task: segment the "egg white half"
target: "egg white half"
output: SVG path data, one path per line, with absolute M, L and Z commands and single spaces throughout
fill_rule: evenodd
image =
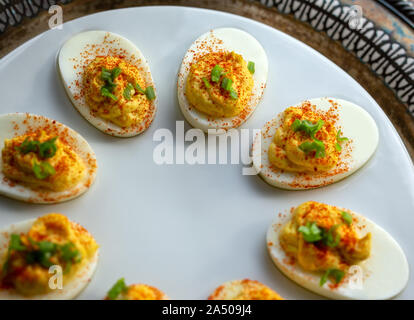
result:
M 399 294 L 405 287 L 409 278 L 409 266 L 405 255 L 398 243 L 387 232 L 372 221 L 352 211 L 357 232 L 359 231 L 359 236 L 363 236 L 370 231 L 372 235 L 372 244 L 370 257 L 366 260 L 357 265 L 362 269 L 362 282 L 358 283 L 358 277 L 355 273 L 346 275 L 342 283 L 337 288 L 331 288 L 329 279 L 322 287 L 319 285 L 322 274 L 309 272 L 304 270 L 296 263 L 292 264 L 290 259 L 281 247 L 279 241 L 279 234 L 284 225 L 292 218 L 292 214 L 280 214 L 272 223 L 267 232 L 266 241 L 269 254 L 272 260 L 278 269 L 289 278 L 298 284 L 309 290 L 326 297 L 334 299 L 372 299 L 379 300 L 392 298 Z
M 152 101 L 150 113 L 143 122 L 139 125 L 128 128 L 123 128 L 107 120 L 101 118 L 93 114 L 84 97 L 80 92 L 82 85 L 83 72 L 84 68 L 98 56 L 115 55 L 122 55 L 126 61 L 134 65 L 141 71 L 141 75 L 144 79 L 147 87 L 152 85 L 156 93 L 155 86 L 148 63 L 141 51 L 129 40 L 117 34 L 105 31 L 95 30 L 80 33 L 74 36 L 65 43 L 59 52 L 58 61 L 58 69 L 65 89 L 72 103 L 82 116 L 94 126 L 103 132 L 113 136 L 122 137 L 129 137 L 137 135 L 146 130 L 150 125 L 154 119 L 157 107 L 157 97 Z
M 225 129 L 236 128 L 242 124 L 252 115 L 261 99 L 266 85 L 268 73 L 268 61 L 266 53 L 260 43 L 252 36 L 246 32 L 235 28 L 218 28 L 210 31 L 200 36 L 189 48 L 184 57 L 178 74 L 177 87 L 177 91 L 180 108 L 185 118 L 193 127 L 198 128 L 206 132 L 210 129 Z M 206 54 L 223 50 L 236 53 L 241 55 L 246 62 L 251 61 L 255 62 L 255 72 L 253 75 L 254 85 L 251 98 L 248 104 L 246 114 L 241 117 L 244 112 L 237 116 L 225 118 L 214 118 L 199 111 L 190 105 L 185 94 L 185 89 L 190 67 L 198 58 Z
M 0 155 L 0 194 L 21 201 L 33 203 L 43 203 L 43 204 L 63 202 L 77 197 L 86 192 L 95 180 L 97 171 L 97 163 L 95 153 L 84 138 L 75 131 L 64 125 L 54 120 L 41 116 L 24 113 L 13 113 L 0 116 L 0 151 L 4 146 L 4 141 L 45 127 L 53 127 L 55 133 L 63 133 L 68 143 L 84 162 L 86 170 L 84 179 L 75 186 L 67 190 L 58 192 L 43 190 L 40 191 L 31 189 L 17 182 L 12 181 L 5 177 L 2 171 L 3 163 Z
M 377 126 L 372 117 L 363 109 L 355 104 L 345 100 L 332 98 L 316 98 L 307 100 L 319 110 L 326 111 L 331 108 L 332 102 L 338 106 L 337 113 L 339 117 L 337 124 L 341 129 L 342 135 L 346 137 L 350 140 L 343 149 L 338 162 L 340 167 L 337 166 L 325 173 L 318 174 L 286 172 L 272 166 L 268 157 L 268 151 L 269 147 L 272 142 L 277 129 L 282 124 L 283 112 L 269 122 L 262 128 L 261 133 L 256 136 L 253 143 L 252 152 L 252 156 L 254 168 L 267 183 L 276 187 L 289 190 L 299 190 L 310 189 L 325 186 L 341 180 L 355 172 L 367 162 L 374 153 L 378 145 L 379 139 L 379 134 Z M 346 168 L 346 170 L 337 170 L 341 168 Z M 295 106 L 303 105 L 301 102 Z
M 0 289 L 0 300 L 65 300 L 72 299 L 79 295 L 85 287 L 89 284 L 97 266 L 99 255 L 98 249 L 94 256 L 83 269 L 79 270 L 78 273 L 73 276 L 72 280 L 67 283 L 67 285 L 63 279 L 63 289 L 56 289 L 46 294 L 36 295 L 28 297 L 19 294 L 12 290 Z M 7 228 L 0 231 L 0 257 L 3 257 L 8 248 L 9 239 L 11 234 L 19 234 L 28 232 L 36 219 L 32 219 L 11 225 Z

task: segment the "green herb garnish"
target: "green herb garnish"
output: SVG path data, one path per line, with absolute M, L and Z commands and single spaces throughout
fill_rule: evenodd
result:
M 78 263 L 80 262 L 82 257 L 80 252 L 76 248 L 74 244 L 70 242 L 66 244 L 65 244 L 60 247 L 61 256 L 62 258 L 66 263 L 64 273 L 68 273 L 70 271 L 73 261 L 74 263 Z
M 337 151 L 341 151 L 342 149 L 341 145 L 339 143 L 335 143 L 335 148 Z
M 113 81 L 112 76 L 112 75 L 111 71 L 105 68 L 102 68 L 101 75 L 101 79 L 105 81 L 111 82 Z
M 135 87 L 139 93 L 140 92 L 141 94 L 145 94 L 145 90 L 142 89 L 138 83 L 137 84 L 136 82 Z
M 156 95 L 155 94 L 154 88 L 151 86 L 148 87 L 144 90 L 142 89 L 138 83 L 136 83 L 135 86 L 135 88 L 139 93 L 144 94 L 146 95 L 147 99 L 151 101 L 151 100 L 155 99 Z
M 56 249 L 56 244 L 52 242 L 46 241 L 41 241 L 37 243 L 38 246 L 40 251 L 45 252 L 54 252 Z
M 145 94 L 148 100 L 154 100 L 156 96 L 155 97 L 155 92 L 153 87 L 151 86 L 150 86 L 145 89 Z
M 225 90 L 229 92 L 231 98 L 233 99 L 237 99 L 238 97 L 237 92 L 233 89 L 232 84 L 233 86 L 233 82 L 230 78 L 224 77 L 221 84 L 221 87 Z
M 110 84 L 114 84 L 113 81 L 119 76 L 122 71 L 121 68 L 117 67 L 113 68 L 115 69 L 109 70 L 105 68 L 102 68 L 101 77 L 101 79 L 109 83 Z M 116 87 L 116 84 L 115 85 Z
M 56 153 L 57 149 L 57 147 L 55 143 L 57 139 L 57 137 L 54 137 L 40 144 L 39 145 L 39 156 L 44 159 L 53 157 Z
M 26 257 L 26 263 L 31 264 L 37 263 L 46 268 L 48 268 L 54 264 L 51 261 L 52 256 L 56 253 L 57 248 L 57 244 L 47 241 L 41 241 L 37 242 L 30 238 L 29 239 L 30 243 L 35 246 L 39 248 L 31 251 L 27 252 Z
M 255 73 L 255 63 L 251 61 L 249 61 L 247 67 L 250 73 L 253 74 Z
M 339 136 L 341 135 L 341 130 L 338 130 L 336 137 L 338 142 L 348 141 L 349 140 L 347 137 L 343 137 Z
M 26 246 L 23 245 L 21 241 L 20 235 L 16 234 L 11 234 L 10 239 L 9 245 L 6 258 L 4 263 L 2 267 L 2 271 L 6 274 L 8 269 L 10 256 L 12 251 L 23 251 L 27 249 Z
M 116 67 L 111 71 L 112 81 L 113 81 L 120 75 L 122 71 L 121 68 L 117 67 Z
M 315 123 L 313 123 L 307 120 L 302 120 L 296 119 L 292 124 L 291 126 L 292 130 L 296 132 L 299 131 L 303 131 L 309 135 L 310 137 L 315 138 L 315 134 L 321 129 L 324 124 L 324 121 L 320 119 Z
M 353 220 L 352 215 L 350 213 L 343 211 L 341 212 L 342 218 L 347 225 L 351 225 Z
M 16 234 L 12 234 L 10 239 L 9 248 L 10 252 L 12 250 L 19 251 L 23 251 L 27 249 L 26 246 L 23 245 L 21 241 L 20 235 Z
M 224 77 L 222 81 L 221 86 L 224 90 L 229 91 L 233 88 L 232 87 L 233 82 L 230 78 Z
M 54 137 L 42 143 L 36 140 L 30 141 L 29 141 L 27 137 L 19 147 L 16 147 L 16 151 L 17 150 L 23 154 L 28 154 L 26 153 L 32 152 L 37 153 L 40 157 L 45 159 L 53 157 L 56 153 L 57 149 L 57 147 L 55 143 L 58 137 Z
M 323 142 L 319 140 L 315 139 L 314 141 L 310 142 L 311 141 L 306 141 L 300 145 L 299 144 L 299 149 L 306 153 L 308 153 L 312 151 L 315 151 L 315 158 L 321 158 L 325 157 L 326 153 L 325 152 L 325 146 Z
M 342 137 L 340 136 L 341 134 L 341 130 L 338 130 L 337 133 L 336 137 L 337 141 L 335 145 L 335 147 L 337 151 L 341 151 L 342 149 L 341 145 L 339 144 L 342 142 L 350 140 L 346 137 Z
M 313 123 L 307 120 L 303 120 L 295 119 L 291 126 L 291 129 L 296 132 L 298 131 L 302 131 L 308 134 L 313 140 L 312 142 L 306 141 L 300 145 L 299 144 L 299 149 L 307 153 L 312 152 L 310 151 L 315 151 L 315 158 L 322 158 L 326 156 L 325 150 L 325 146 L 323 142 L 315 138 L 315 134 L 321 129 L 324 124 L 324 121 L 320 119 L 315 123 Z
M 333 226 L 326 232 L 324 232 L 323 237 L 323 243 L 327 246 L 332 248 L 338 246 L 339 243 L 341 238 L 339 233 L 336 233 L 336 229 L 341 225 L 339 224 Z
M 3 266 L 3 272 L 7 273 L 11 251 L 25 251 L 25 257 L 26 263 L 31 264 L 37 263 L 46 268 L 48 268 L 53 265 L 51 258 L 57 253 L 66 264 L 64 274 L 71 269 L 72 262 L 76 263 L 81 261 L 81 256 L 79 251 L 78 251 L 73 243 L 69 242 L 63 245 L 61 245 L 48 241 L 35 241 L 31 238 L 27 238 L 34 248 L 30 249 L 22 244 L 20 236 L 16 234 L 11 234 L 7 258 Z
M 223 72 L 223 68 L 221 66 L 217 65 L 215 65 L 212 70 L 211 73 L 211 81 L 215 82 L 219 82 L 221 76 L 226 74 L 227 73 Z
M 108 88 L 104 86 L 104 87 L 101 88 L 101 95 L 112 99 L 112 100 L 117 101 L 118 99 Z
M 38 179 L 42 180 L 47 178 L 50 176 L 55 174 L 56 172 L 53 166 L 49 163 L 44 161 L 45 162 L 38 163 L 34 162 L 32 169 L 37 179 Z
M 236 91 L 232 88 L 230 90 L 230 97 L 233 99 L 238 99 L 238 95 Z
M 123 95 L 126 100 L 131 100 L 131 91 L 135 89 L 134 88 L 132 84 L 130 83 L 128 83 L 124 89 Z
M 336 284 L 340 283 L 345 275 L 345 272 L 341 270 L 337 269 L 328 269 L 323 275 L 320 280 L 320 286 L 323 286 L 327 281 L 329 277 L 333 277 L 335 281 Z
M 301 232 L 305 241 L 310 243 L 315 242 L 322 240 L 322 234 L 323 230 L 319 228 L 315 222 L 309 222 L 304 226 L 300 226 L 298 230 L 300 232 Z
M 127 291 L 128 288 L 125 282 L 124 278 L 122 278 L 118 280 L 108 292 L 107 295 L 108 299 L 113 300 L 114 300 L 123 292 Z
M 206 88 L 208 89 L 212 86 L 211 85 L 207 78 L 203 77 L 202 79 Z
M 101 77 L 102 81 L 103 79 L 105 83 L 101 88 L 101 95 L 110 98 L 116 102 L 118 98 L 114 95 L 113 94 L 113 90 L 118 85 L 114 83 L 115 78 L 119 76 L 122 71 L 119 67 L 115 67 L 115 68 L 111 70 L 105 69 L 107 68 L 102 68 Z
M 79 251 L 80 250 L 77 250 L 74 244 L 70 242 L 61 246 L 60 248 L 62 256 L 62 259 L 66 262 L 73 260 L 76 262 L 80 262 L 81 260 L 81 255 Z
M 339 244 L 340 240 L 340 235 L 336 233 L 336 229 L 341 225 L 336 225 L 332 226 L 329 230 L 326 230 L 317 226 L 316 222 L 307 222 L 306 226 L 299 226 L 298 231 L 302 233 L 305 242 L 312 243 L 320 241 L 325 245 L 331 247 L 335 247 Z
M 39 141 L 29 141 L 29 139 L 27 136 L 26 138 L 22 143 L 20 146 L 16 147 L 16 150 L 20 151 L 22 154 L 26 154 L 30 152 L 37 152 L 39 143 Z

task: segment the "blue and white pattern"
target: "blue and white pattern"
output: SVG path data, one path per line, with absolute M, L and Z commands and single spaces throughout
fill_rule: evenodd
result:
M 391 38 L 387 32 L 377 26 L 371 21 L 362 16 L 360 17 L 359 28 L 353 28 L 351 20 L 357 18 L 355 15 L 355 8 L 343 4 L 337 0 L 258 0 L 264 5 L 275 8 L 282 13 L 293 15 L 296 19 L 309 24 L 317 31 L 325 32 L 329 37 L 340 42 L 345 49 L 355 54 L 360 60 L 369 65 L 373 72 L 382 78 L 386 85 L 392 89 L 400 99 L 407 106 L 407 110 L 414 116 L 414 58 L 408 55 L 407 50 L 399 43 Z
M 345 49 L 355 54 L 358 58 L 369 66 L 375 74 L 382 78 L 385 84 L 392 89 L 402 102 L 407 106 L 407 110 L 414 118 L 414 59 L 400 43 L 396 41 L 385 31 L 361 15 L 358 11 L 358 7 L 345 5 L 338 0 L 256 0 L 268 7 L 273 7 L 283 14 L 288 14 L 303 22 L 310 24 L 317 31 L 324 32 L 331 38 L 340 42 Z M 17 25 L 25 16 L 33 17 L 42 9 L 48 9 L 51 5 L 68 3 L 72 0 L 0 0 L 0 33 L 4 31 L 7 27 Z

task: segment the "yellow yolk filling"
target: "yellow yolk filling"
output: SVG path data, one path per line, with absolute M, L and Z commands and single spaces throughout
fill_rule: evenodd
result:
M 247 67 L 247 62 L 243 60 L 242 56 L 233 52 L 213 52 L 205 55 L 191 66 L 186 85 L 186 96 L 190 104 L 203 113 L 213 117 L 231 117 L 240 114 L 246 107 L 251 97 L 254 83 L 253 78 Z M 232 87 L 238 95 L 237 99 L 232 98 L 229 93 L 221 87 L 221 80 L 226 77 L 233 81 Z M 216 82 L 211 81 L 211 72 L 215 65 L 221 66 L 226 74 L 220 77 L 220 81 Z M 209 82 L 208 88 L 203 78 Z
M 271 289 L 259 282 L 253 280 L 246 279 L 242 280 L 238 280 L 227 283 L 217 288 L 213 294 L 207 299 L 211 300 L 283 300 L 283 298 Z
M 51 291 L 49 284 L 49 280 L 51 276 L 49 269 L 38 263 L 28 263 L 27 254 L 39 249 L 35 243 L 46 241 L 51 242 L 59 246 L 71 243 L 78 252 L 79 260 L 71 261 L 70 266 L 57 252 L 50 257 L 50 264 L 61 266 L 63 273 L 63 285 L 73 280 L 79 271 L 89 263 L 95 255 L 98 248 L 98 246 L 93 237 L 84 228 L 77 224 L 72 222 L 62 214 L 52 213 L 38 218 L 26 234 L 20 234 L 21 244 L 27 249 L 22 251 L 11 250 L 11 252 L 7 252 L 2 261 L 3 270 L 0 276 L 0 281 L 2 286 L 14 288 L 19 293 L 27 296 L 47 293 Z M 7 267 L 6 272 L 4 265 L 7 260 Z
M 25 154 L 21 153 L 18 149 L 27 138 L 30 141 L 35 141 L 44 142 L 55 137 L 45 133 L 44 131 L 39 131 L 34 133 L 16 137 L 12 139 L 6 139 L 2 154 L 3 166 L 2 170 L 5 176 L 10 179 L 24 184 L 33 189 L 45 189 L 53 191 L 62 191 L 67 190 L 77 185 L 85 176 L 86 172 L 86 168 L 84 163 L 77 153 L 68 145 L 63 142 L 58 138 L 55 143 L 57 148 L 55 155 L 51 158 L 43 159 L 35 152 L 30 152 Z M 54 169 L 56 173 L 44 179 L 37 178 L 33 170 L 33 166 L 42 162 L 48 162 Z
M 349 224 L 344 221 L 342 211 L 336 207 L 316 202 L 310 201 L 302 204 L 295 209 L 292 219 L 282 228 L 279 239 L 281 246 L 288 256 L 292 257 L 304 270 L 311 271 L 325 271 L 331 269 L 337 269 L 345 271 L 352 265 L 357 264 L 369 257 L 371 248 L 371 233 L 367 233 L 364 237 L 359 238 L 354 223 Z M 326 230 L 333 230 L 333 238 L 339 237 L 339 241 L 336 246 L 330 247 L 320 242 L 306 242 L 303 235 L 299 230 L 300 226 L 305 226 L 309 223 L 316 223 L 317 226 Z
M 150 108 L 151 103 L 147 98 L 145 94 L 138 92 L 135 88 L 130 91 L 130 99 L 125 98 L 124 91 L 128 84 L 135 86 L 137 83 L 144 91 L 146 87 L 145 81 L 137 67 L 118 57 L 109 56 L 98 57 L 89 64 L 86 69 L 83 76 L 83 81 L 85 89 L 85 98 L 86 102 L 94 113 L 98 116 L 111 122 L 121 127 L 129 127 L 140 124 L 146 117 Z M 102 95 L 101 90 L 105 83 L 101 76 L 103 68 L 111 70 L 117 67 L 121 68 L 121 72 L 113 81 L 116 85 L 113 90 L 113 94 L 116 98 L 116 100 L 110 98 Z
M 336 148 L 337 138 L 337 130 L 332 122 L 327 116 L 322 116 L 310 108 L 290 107 L 283 112 L 282 125 L 277 129 L 272 142 L 269 147 L 268 152 L 269 161 L 274 167 L 291 172 L 325 172 L 336 166 L 338 162 L 340 153 Z M 316 133 L 315 138 L 322 142 L 325 147 L 325 157 L 315 157 L 315 151 L 307 152 L 302 151 L 299 147 L 303 143 L 308 142 L 312 143 L 313 139 L 305 132 L 292 130 L 292 124 L 296 119 L 301 120 L 307 120 L 315 124 L 319 119 L 324 121 L 322 128 Z

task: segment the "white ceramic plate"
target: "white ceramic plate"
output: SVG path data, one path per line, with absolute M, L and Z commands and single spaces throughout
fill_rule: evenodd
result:
M 79 199 L 56 205 L 31 205 L 0 197 L 0 227 L 54 211 L 64 213 L 87 228 L 101 245 L 99 265 L 92 281 L 79 298 L 100 299 L 117 279 L 123 276 L 129 283 L 142 282 L 158 287 L 173 299 L 205 299 L 220 283 L 246 277 L 261 281 L 288 299 L 318 298 L 318 296 L 300 287 L 284 276 L 274 267 L 266 251 L 265 234 L 275 215 L 310 199 L 348 208 L 364 215 L 386 229 L 399 243 L 406 254 L 410 265 L 414 265 L 414 171 L 412 163 L 396 131 L 380 108 L 362 87 L 338 67 L 309 47 L 278 31 L 262 24 L 240 17 L 213 11 L 178 7 L 147 7 L 104 12 L 72 21 L 64 25 L 62 30 L 50 30 L 0 60 L 1 113 L 29 112 L 53 118 L 78 131 L 95 151 L 100 167 L 94 187 Z M 269 59 L 269 79 L 263 98 L 252 117 L 241 128 L 258 129 L 286 107 L 312 97 L 332 96 L 354 102 L 367 110 L 378 124 L 380 136 L 379 148 L 366 166 L 345 180 L 321 189 L 306 191 L 283 191 L 270 186 L 256 176 L 242 176 L 243 165 L 156 165 L 153 160 L 153 150 L 160 143 L 152 139 L 157 129 L 166 128 L 175 132 L 176 120 L 184 120 L 178 106 L 176 91 L 177 74 L 183 55 L 196 38 L 211 28 L 234 27 L 249 32 L 263 45 Z M 119 139 L 101 133 L 84 120 L 72 106 L 60 81 L 56 68 L 56 56 L 64 42 L 78 32 L 97 29 L 109 30 L 137 43 L 150 64 L 158 92 L 159 108 L 153 124 L 146 132 L 132 139 Z M 398 298 L 414 298 L 414 281 L 412 277 L 407 287 Z

